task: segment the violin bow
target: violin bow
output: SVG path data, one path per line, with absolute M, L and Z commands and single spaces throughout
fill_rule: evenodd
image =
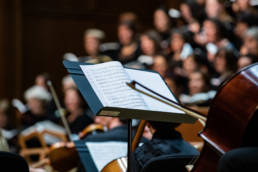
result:
M 72 136 L 71 131 L 65 116 L 65 112 L 63 108 L 61 106 L 60 102 L 58 98 L 55 90 L 53 86 L 51 81 L 49 80 L 48 79 L 47 84 L 49 87 L 55 103 L 57 107 L 59 113 L 61 117 L 62 122 L 64 126 L 70 140 L 72 140 Z

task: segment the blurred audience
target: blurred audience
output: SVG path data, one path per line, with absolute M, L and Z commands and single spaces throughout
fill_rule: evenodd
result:
M 116 57 L 120 59 L 117 60 L 119 60 L 124 64 L 134 61 L 135 61 L 140 54 L 140 47 L 139 43 L 137 39 L 136 31 L 136 27 L 132 22 L 126 21 L 124 21 L 120 23 L 118 27 L 118 32 L 119 46 L 118 50 L 116 54 Z
M 40 86 L 33 86 L 26 90 L 26 91 L 24 95 L 29 111 L 24 114 L 23 113 L 22 120 L 23 127 L 28 127 L 36 123 L 37 122 L 45 120 L 49 118 L 49 116 L 47 113 L 47 107 L 51 99 L 51 97 L 50 93 Z
M 136 13 L 130 12 L 123 12 L 118 18 L 118 24 L 114 26 L 117 33 L 117 39 L 112 42 L 104 42 L 105 38 L 105 32 L 97 28 L 87 28 L 83 36 L 83 43 L 86 56 L 77 58 L 75 55 L 70 53 L 71 59 L 78 61 L 90 63 L 101 63 L 113 60 L 120 61 L 124 66 L 141 69 L 150 69 L 159 73 L 163 78 L 175 96 L 184 104 L 192 106 L 209 106 L 211 101 L 220 85 L 232 76 L 236 72 L 258 61 L 258 20 L 257 6 L 252 5 L 252 0 L 237 0 L 233 1 L 213 0 L 183 0 L 179 6 L 177 17 L 171 14 L 171 10 L 164 6 L 161 6 L 153 11 L 153 28 L 143 27 Z M 9 138 L 15 138 L 15 134 L 19 133 L 20 125 L 22 129 L 44 120 L 51 120 L 60 124 L 60 119 L 55 115 L 56 107 L 50 105 L 53 100 L 48 90 L 47 83 L 50 76 L 44 72 L 35 77 L 34 85 L 25 91 L 26 106 L 19 122 L 13 109 L 7 100 L 0 100 L 0 128 L 2 134 L 10 144 L 11 151 L 17 151 L 11 147 L 16 146 Z M 88 125 L 94 122 L 104 125 L 111 131 L 111 135 L 105 134 L 96 138 L 101 140 L 101 137 L 109 137 L 117 139 L 117 132 L 123 135 L 123 139 L 127 139 L 127 131 L 126 122 L 117 118 L 101 117 L 95 117 L 79 93 L 71 76 L 68 75 L 63 77 L 61 86 L 64 96 L 63 102 L 67 111 L 67 119 L 73 133 L 78 133 Z M 145 128 L 145 136 L 149 139 L 151 143 L 160 138 L 151 136 L 159 134 L 163 137 L 160 128 L 154 125 Z M 168 138 L 164 143 L 170 142 L 172 138 Z M 180 139 L 182 138 L 176 133 L 173 133 Z M 13 130 L 13 137 L 9 137 Z
M 180 97 L 180 101 L 185 104 L 190 105 L 204 106 L 208 106 L 210 102 L 213 98 L 215 96 L 216 92 L 212 90 L 210 90 L 209 85 L 209 79 L 207 75 L 200 71 L 194 71 L 196 72 L 192 72 L 189 76 L 189 80 L 188 84 L 189 94 L 181 94 Z
M 67 111 L 67 120 L 69 124 L 72 133 L 73 133 L 77 134 L 90 124 L 94 122 L 93 121 L 94 114 L 91 112 L 86 103 L 79 92 L 76 88 L 70 88 L 65 91 L 65 95 L 64 99 L 65 107 Z
M 105 37 L 105 35 L 103 31 L 98 29 L 92 28 L 94 29 L 87 29 L 84 33 L 84 48 L 87 55 L 86 57 L 82 57 L 78 60 L 81 61 L 89 63 L 99 63 L 104 62 L 111 61 L 111 58 L 105 55 L 101 54 L 100 50 L 100 46 L 101 42 Z

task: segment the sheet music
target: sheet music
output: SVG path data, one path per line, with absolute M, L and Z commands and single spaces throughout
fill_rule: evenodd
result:
M 123 157 L 127 155 L 127 142 L 121 142 L 110 141 L 106 142 L 87 142 L 85 143 L 88 148 L 94 162 L 99 172 L 100 171 L 106 166 L 104 165 L 106 165 L 113 160 L 118 158 Z
M 147 110 L 148 109 L 142 98 L 138 94 L 138 93 L 134 91 L 126 85 L 126 82 L 130 82 L 130 79 L 128 75 L 124 70 L 123 66 L 118 62 L 108 62 L 100 64 L 92 65 L 80 65 L 80 66 L 86 77 L 92 86 L 95 92 L 100 99 L 101 103 L 105 106 L 112 107 L 116 107 L 134 109 L 143 109 Z
M 64 128 L 56 124 L 51 121 L 48 120 L 42 121 L 36 123 L 28 128 L 25 129 L 20 133 L 25 136 L 30 134 L 31 133 L 35 131 L 40 132 L 44 132 L 42 131 L 46 130 L 62 134 L 64 134 L 66 133 Z M 44 137 L 44 139 L 47 144 L 52 144 L 62 140 L 52 135 L 46 133 L 43 137 Z
M 176 98 L 174 96 L 169 89 L 164 81 L 158 73 L 147 71 L 132 69 L 128 69 L 127 67 L 126 71 L 132 79 L 142 84 L 156 92 L 172 100 L 177 102 Z M 183 114 L 184 112 L 168 105 L 153 99 L 145 95 L 141 94 L 142 97 L 149 108 L 150 110 L 155 111 L 160 111 L 173 113 L 181 113 Z M 150 94 L 156 96 L 156 95 L 140 87 L 136 87 L 139 88 L 139 89 L 149 93 Z M 167 100 L 161 98 L 162 100 L 167 101 Z

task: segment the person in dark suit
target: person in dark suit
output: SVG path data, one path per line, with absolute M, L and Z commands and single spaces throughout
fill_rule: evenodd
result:
M 199 152 L 192 146 L 188 143 L 183 140 L 180 133 L 175 130 L 174 128 L 177 124 L 162 122 L 157 122 L 149 121 L 150 125 L 149 126 L 154 134 L 153 135 L 152 139 L 145 143 L 141 146 L 137 147 L 133 154 L 134 170 L 135 172 L 139 172 L 147 168 L 148 164 L 154 159 L 162 156 L 164 159 L 159 161 L 156 165 L 151 167 L 151 171 L 158 171 L 162 163 L 162 172 L 171 171 L 175 171 L 179 172 L 186 171 L 185 167 L 185 163 L 182 162 L 177 159 L 177 155 L 182 156 L 192 157 L 193 159 L 199 155 Z M 173 159 L 169 159 L 172 155 Z
M 258 147 L 242 147 L 240 148 L 234 149 L 225 153 L 220 159 L 219 162 L 218 168 L 218 172 L 244 172 L 242 171 L 249 172 L 258 171 Z

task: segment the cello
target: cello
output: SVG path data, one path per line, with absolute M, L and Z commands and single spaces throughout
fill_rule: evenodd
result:
M 203 130 L 200 135 L 205 142 L 204 146 L 201 152 L 200 156 L 194 166 L 192 172 L 203 172 L 208 170 L 211 172 L 216 172 L 217 170 L 218 161 L 223 154 L 228 151 L 238 147 L 242 146 L 246 130 L 254 114 L 257 109 L 258 103 L 258 62 L 243 69 L 237 73 L 230 79 L 221 86 L 211 104 L 207 119 L 206 124 Z

